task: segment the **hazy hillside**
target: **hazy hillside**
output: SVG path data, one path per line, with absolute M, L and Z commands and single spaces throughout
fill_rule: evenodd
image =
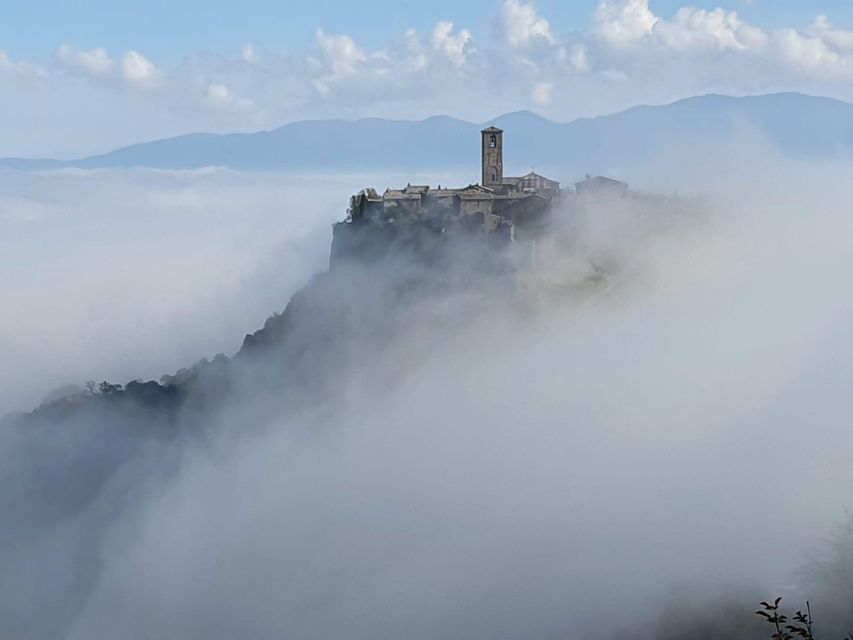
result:
M 478 146 L 472 143 L 483 124 L 493 124 L 506 129 L 507 170 L 514 173 L 532 167 L 559 167 L 579 172 L 612 170 L 640 162 L 651 153 L 694 154 L 697 150 L 738 137 L 768 141 L 785 153 L 829 157 L 853 150 L 853 105 L 833 99 L 786 93 L 740 98 L 712 95 L 690 98 L 665 106 L 639 106 L 617 114 L 559 124 L 525 111 L 508 114 L 485 123 L 469 123 L 441 115 L 417 122 L 378 119 L 310 121 L 293 123 L 270 131 L 224 135 L 197 133 L 122 148 L 106 154 L 73 161 L 0 159 L 0 168 L 47 169 L 67 166 L 88 168 L 145 167 L 177 169 L 216 165 L 249 170 L 339 171 L 452 169 L 479 165 Z

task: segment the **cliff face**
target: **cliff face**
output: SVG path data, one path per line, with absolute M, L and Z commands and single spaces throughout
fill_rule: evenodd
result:
M 330 254 L 330 271 L 335 272 L 340 269 L 369 267 L 402 261 L 438 271 L 460 267 L 475 268 L 479 265 L 490 266 L 511 241 L 511 226 L 506 224 L 488 232 L 483 231 L 482 216 L 470 216 L 467 221 L 453 222 L 430 218 L 387 222 L 362 219 L 352 219 L 338 223 L 333 228 L 333 239 Z

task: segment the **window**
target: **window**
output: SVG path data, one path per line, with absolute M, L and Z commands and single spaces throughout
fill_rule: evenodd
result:
M 495 148 L 496 146 L 496 135 L 492 134 L 489 139 L 489 148 Z
M 492 174 L 492 182 L 497 182 L 497 175 L 494 171 Z

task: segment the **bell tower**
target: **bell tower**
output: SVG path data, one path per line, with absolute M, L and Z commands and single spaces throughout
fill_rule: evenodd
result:
M 501 129 L 491 126 L 481 131 L 482 137 L 482 186 L 490 187 L 502 184 L 503 180 L 503 153 L 502 136 L 503 132 Z

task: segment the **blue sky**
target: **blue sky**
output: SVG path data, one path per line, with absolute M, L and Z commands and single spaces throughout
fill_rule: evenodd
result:
M 809 92 L 853 100 L 853 3 L 849 0 L 717 0 L 584 0 L 376 1 L 359 3 L 318 0 L 311 2 L 164 0 L 79 0 L 75 3 L 43 0 L 5 0 L 0 29 L 0 155 L 73 156 L 107 150 L 118 145 L 192 131 L 249 131 L 306 118 L 378 116 L 415 119 L 442 113 L 480 122 L 510 110 L 531 109 L 558 121 L 611 112 L 642 103 L 660 103 L 707 92 L 745 94 L 784 90 Z
M 364 2 L 333 0 L 315 0 L 311 2 L 286 2 L 271 0 L 249 0 L 238 3 L 228 0 L 78 0 L 74 3 L 57 0 L 4 0 L 0 25 L 0 47 L 25 56 L 40 56 L 53 51 L 59 42 L 72 42 L 83 48 L 101 47 L 116 48 L 131 46 L 143 49 L 165 61 L 173 61 L 198 51 L 226 51 L 238 48 L 247 41 L 253 41 L 271 50 L 282 50 L 309 45 L 317 28 L 354 34 L 368 46 L 379 46 L 390 33 L 401 32 L 410 27 L 425 29 L 442 17 L 476 28 L 489 28 L 499 3 L 492 0 L 430 0 L 368 0 Z M 853 24 L 853 3 L 849 0 L 826 0 L 815 2 L 799 0 L 707 1 L 653 0 L 649 5 L 660 15 L 671 15 L 684 4 L 711 9 L 718 7 L 739 11 L 744 18 L 768 27 L 807 23 L 820 11 L 840 23 Z M 541 0 L 536 4 L 559 32 L 583 29 L 596 6 L 595 0 Z

